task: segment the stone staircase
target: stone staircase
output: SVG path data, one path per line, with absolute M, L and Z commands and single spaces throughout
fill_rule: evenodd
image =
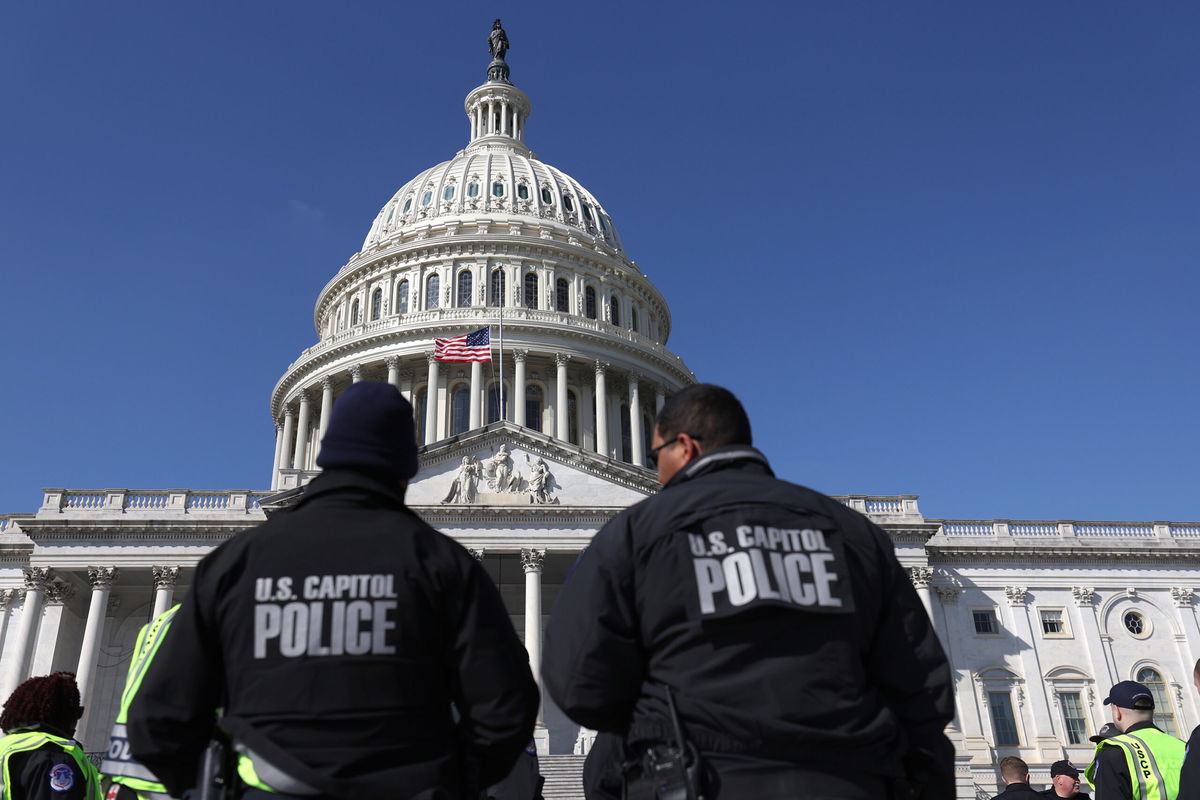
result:
M 543 794 L 544 800 L 583 800 L 582 774 L 585 755 L 546 755 L 539 757 L 539 772 L 545 779 Z

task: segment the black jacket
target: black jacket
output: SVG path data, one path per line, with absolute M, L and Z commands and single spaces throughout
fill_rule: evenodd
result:
M 9 771 L 12 782 L 12 796 L 21 800 L 88 800 L 91 796 L 91 776 L 81 772 L 74 758 L 55 742 L 47 742 L 37 749 L 12 754 L 9 760 Z M 68 739 L 73 738 L 45 724 L 34 727 L 15 729 L 11 734 L 42 731 Z M 0 787 L 4 776 L 0 775 Z
M 1043 793 L 1033 789 L 1027 782 L 1020 782 L 1016 783 L 1007 784 L 1004 790 L 991 799 L 993 800 L 1039 800 L 1043 797 Z
M 1180 775 L 1180 786 L 1178 800 L 1200 800 L 1200 726 L 1197 726 L 1192 732 L 1188 740 L 1185 760 Z
M 200 561 L 190 590 L 131 707 L 127 726 L 132 751 L 177 797 L 192 784 L 218 708 L 224 707 L 221 725 L 237 741 L 292 778 L 333 797 L 381 796 L 403 798 L 440 786 L 457 796 L 473 778 L 475 790 L 505 776 L 530 738 L 539 700 L 527 659 L 492 580 L 464 548 L 427 525 L 405 507 L 401 488 L 358 472 L 331 469 L 311 481 L 297 507 L 233 538 Z
M 952 682 L 947 661 L 917 594 L 897 560 L 889 536 L 863 516 L 817 492 L 776 479 L 757 449 L 715 448 L 680 470 L 660 493 L 619 514 L 596 535 L 556 599 L 545 642 L 543 676 L 552 698 L 571 719 L 585 726 L 621 735 L 628 744 L 672 738 L 659 683 L 671 686 L 687 733 L 719 772 L 862 774 L 888 780 L 908 774 L 923 781 L 925 798 L 954 797 L 953 749 L 943 730 L 953 716 Z

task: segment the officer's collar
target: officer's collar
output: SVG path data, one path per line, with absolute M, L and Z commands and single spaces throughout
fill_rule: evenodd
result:
M 743 464 L 754 464 L 768 474 L 774 476 L 766 457 L 757 449 L 749 445 L 731 445 L 711 449 L 685 465 L 666 483 L 667 487 L 692 479 L 711 472 Z
M 331 468 L 323 471 L 305 486 L 297 507 L 302 506 L 313 498 L 336 492 L 351 490 L 363 491 L 373 494 L 380 495 L 397 504 L 404 505 L 405 493 L 405 486 L 385 477 L 357 470 Z

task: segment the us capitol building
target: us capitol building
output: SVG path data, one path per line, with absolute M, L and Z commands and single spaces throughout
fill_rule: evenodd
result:
M 212 548 L 287 504 L 315 473 L 320 441 L 339 393 L 358 380 L 387 380 L 414 404 L 422 467 L 407 491 L 409 502 L 423 518 L 470 549 L 497 583 L 538 673 L 543 626 L 570 566 L 595 532 L 618 511 L 659 489 L 645 457 L 656 411 L 668 396 L 697 378 L 667 346 L 672 321 L 667 302 L 627 253 L 611 213 L 574 178 L 537 159 L 524 142 L 532 103 L 510 80 L 502 42 L 483 83 L 465 96 L 470 141 L 454 157 L 419 173 L 399 189 L 372 221 L 360 251 L 338 270 L 317 295 L 313 319 L 317 340 L 286 368 L 268 400 L 276 436 L 269 487 L 255 491 L 46 489 L 36 513 L 0 515 L 0 698 L 26 677 L 61 670 L 77 671 L 87 711 L 79 730 L 88 751 L 104 748 L 138 628 L 185 593 L 195 565 Z M 888 530 L 952 661 L 957 687 L 957 719 L 948 731 L 957 745 L 959 798 L 995 793 L 999 759 L 1014 754 L 1030 763 L 1035 784 L 1049 783 L 1049 763 L 1065 757 L 1082 766 L 1091 760 L 1090 736 L 1109 718 L 1102 702 L 1109 685 L 1126 678 L 1146 682 L 1155 693 L 1159 726 L 1184 738 L 1200 718 L 1190 670 L 1200 648 L 1194 593 L 1200 548 L 1200 523 L 1038 520 L 945 520 L 923 516 L 916 495 L 838 497 Z M 546 697 L 535 735 L 550 796 L 579 796 L 577 775 L 592 733 L 575 727 Z M 459 335 L 491 325 L 494 361 L 466 364 L 434 361 L 433 338 Z M 503 352 L 495 347 L 503 316 Z

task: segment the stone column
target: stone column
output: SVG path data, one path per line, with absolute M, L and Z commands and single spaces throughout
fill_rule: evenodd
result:
M 180 566 L 152 566 L 153 583 L 155 591 L 154 603 L 151 616 L 152 620 L 166 611 L 172 606 L 174 589 L 178 579 L 180 571 Z
M 471 362 L 469 408 L 469 430 L 480 428 L 482 423 L 481 403 L 482 383 L 482 363 L 478 361 Z
M 399 366 L 400 360 L 398 356 L 391 356 L 386 359 L 386 365 L 388 373 L 387 382 L 396 387 L 399 392 L 401 383 L 399 382 L 400 374 Z
M 526 578 L 525 627 L 525 643 L 529 656 L 530 666 L 538 686 L 539 696 L 539 704 L 535 729 L 535 740 L 539 753 L 548 752 L 548 733 L 544 726 L 542 705 L 540 700 L 542 688 L 540 669 L 541 657 L 541 620 L 542 616 L 541 601 L 541 574 L 544 566 L 545 550 L 522 549 L 520 554 L 521 562 Z
M 596 428 L 595 443 L 596 451 L 603 456 L 609 456 L 608 431 L 608 398 L 606 392 L 606 374 L 609 364 L 598 360 L 595 366 L 595 422 Z
M 296 430 L 296 437 L 293 463 L 296 469 L 307 469 L 307 449 L 310 432 L 310 404 L 308 392 L 302 389 L 298 394 L 299 400 L 299 417 Z
M 350 367 L 350 371 L 353 383 L 361 382 L 363 378 L 362 371 L 362 365 L 356 364 Z
M 323 439 L 329 424 L 334 404 L 333 385 L 333 380 L 331 376 L 325 376 L 322 380 L 322 393 L 321 406 L 318 425 L 318 433 L 317 452 L 319 455 L 320 443 Z
M 1078 613 L 1082 628 L 1079 640 L 1089 657 L 1091 674 L 1096 676 L 1097 683 L 1107 687 L 1117 683 L 1117 672 L 1102 638 L 1094 605 L 1095 599 L 1095 588 L 1075 586 L 1071 589 L 1074 602 L 1079 609 Z M 1099 708 L 1102 713 L 1108 710 L 1104 708 Z
M 513 350 L 514 365 L 513 396 L 510 400 L 512 404 L 512 420 L 516 425 L 527 426 L 526 411 L 526 366 L 528 349 Z
M 7 663 L 0 689 L 0 697 L 7 698 L 14 688 L 26 678 L 32 654 L 33 643 L 38 629 L 46 592 L 47 584 L 54 573 L 49 568 L 27 567 L 23 569 L 25 591 L 24 602 L 17 634 L 17 647 L 14 657 Z
M 630 423 L 632 464 L 639 466 L 645 466 L 644 443 L 642 428 L 642 417 L 641 412 L 638 374 L 630 372 L 628 382 Z
M 933 575 L 931 568 L 923 566 L 916 566 L 908 569 L 910 579 L 932 623 L 935 618 L 932 611 L 931 592 L 930 586 Z
M 275 423 L 275 451 L 270 486 L 272 490 L 278 489 L 279 475 L 279 464 L 283 447 L 283 438 L 282 425 L 278 422 Z
M 656 414 L 661 412 L 666 400 L 665 390 L 663 386 L 660 384 L 655 387 L 655 406 Z
M 556 401 L 555 405 L 556 425 L 555 436 L 565 442 L 570 440 L 567 431 L 568 425 L 568 405 L 567 364 L 572 356 L 561 353 L 555 353 L 555 359 L 557 367 L 556 382 Z
M 15 598 L 18 590 L 14 589 L 0 589 L 0 653 L 3 652 L 5 641 L 6 641 L 10 607 L 12 602 Z
M 113 584 L 120 575 L 117 567 L 97 567 L 89 566 L 87 570 L 88 578 L 92 588 L 88 615 L 76 674 L 82 703 L 86 708 L 94 675 L 108 610 L 108 601 Z
M 283 433 L 283 441 L 280 455 L 281 457 L 278 466 L 279 470 L 287 469 L 291 467 L 292 450 L 295 431 L 295 418 L 289 405 L 285 409 Z
M 1021 671 L 1025 680 L 1024 686 L 1032 709 L 1032 734 L 1026 740 L 1026 745 L 1038 748 L 1038 760 L 1053 761 L 1061 757 L 1062 747 L 1055 737 L 1048 696 L 1036 650 L 1037 644 L 1027 605 L 1027 587 L 1007 586 L 1004 591 L 1007 602 L 1012 611 L 1013 631 L 1019 642 Z
M 428 350 L 425 354 L 428 362 L 428 369 L 425 416 L 425 434 L 424 441 L 426 445 L 436 441 L 437 435 L 438 364 L 433 352 Z

